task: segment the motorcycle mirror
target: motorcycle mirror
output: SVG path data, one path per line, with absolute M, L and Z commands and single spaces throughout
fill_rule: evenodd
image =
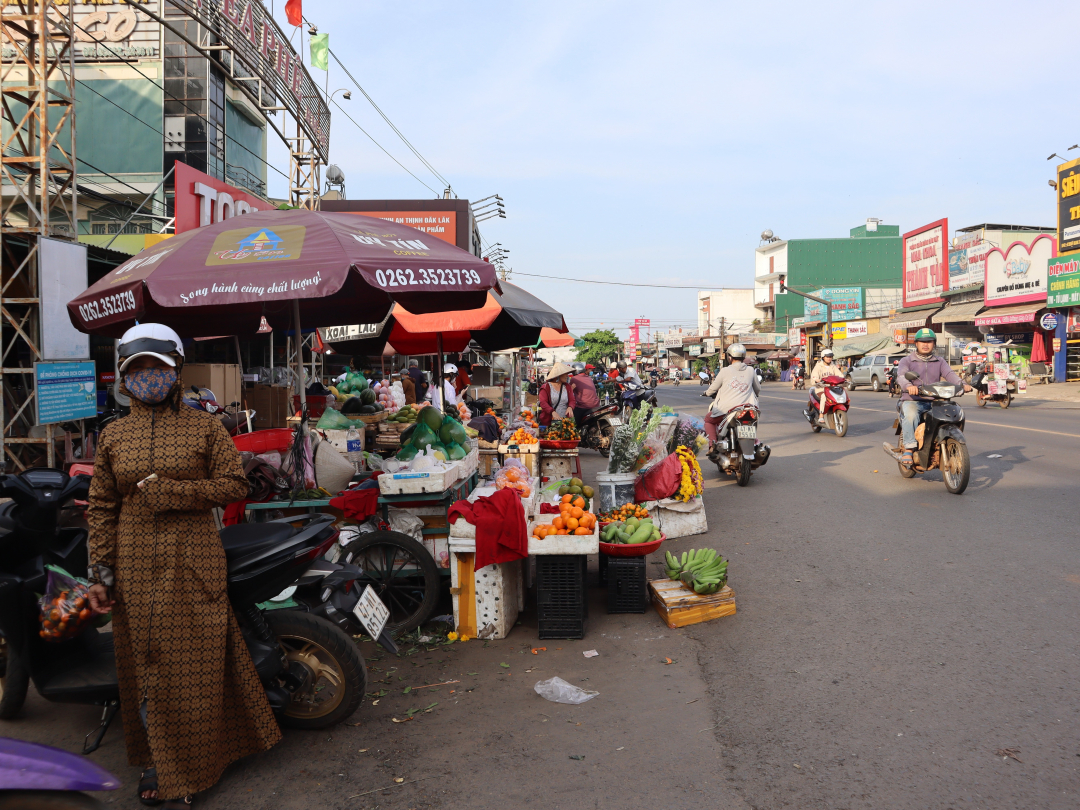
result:
M 906 379 L 910 381 L 914 381 L 918 379 L 918 375 L 915 372 L 909 371 L 904 374 Z
M 974 363 L 972 363 L 968 365 L 968 373 L 970 374 L 974 374 L 975 372 L 976 367 Z

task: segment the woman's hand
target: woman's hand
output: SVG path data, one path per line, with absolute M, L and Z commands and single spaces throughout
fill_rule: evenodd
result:
M 108 613 L 112 609 L 115 604 L 115 600 L 111 599 L 108 590 L 104 585 L 98 584 L 92 584 L 88 590 L 88 596 L 90 603 L 90 609 L 96 615 L 103 615 Z

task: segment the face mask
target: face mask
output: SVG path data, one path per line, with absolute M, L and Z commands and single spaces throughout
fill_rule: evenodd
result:
M 124 378 L 125 384 L 132 396 L 147 404 L 153 405 L 158 404 L 165 400 L 177 379 L 177 371 L 173 368 L 149 368 L 125 374 Z

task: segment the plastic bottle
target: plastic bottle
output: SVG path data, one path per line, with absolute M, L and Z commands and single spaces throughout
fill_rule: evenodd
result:
M 347 447 L 346 458 L 353 463 L 357 473 L 361 472 L 364 468 L 363 441 L 362 435 L 355 426 L 351 426 L 348 430 L 346 436 L 346 443 Z

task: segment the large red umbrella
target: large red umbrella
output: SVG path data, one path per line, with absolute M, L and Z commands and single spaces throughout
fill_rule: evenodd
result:
M 276 210 L 250 213 L 178 235 L 134 256 L 67 304 L 71 321 L 81 331 L 116 338 L 137 321 L 164 322 L 184 337 L 229 334 L 254 334 L 264 316 L 273 328 L 287 328 L 297 317 L 305 325 L 382 322 L 395 300 L 416 313 L 484 307 L 489 289 L 500 289 L 493 266 L 463 250 L 411 228 L 376 218 L 303 210 Z

